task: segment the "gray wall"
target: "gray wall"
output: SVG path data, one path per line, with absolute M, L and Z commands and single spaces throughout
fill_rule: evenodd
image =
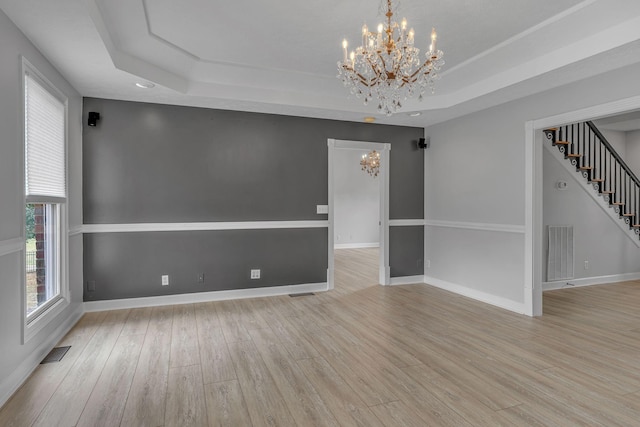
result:
M 326 219 L 326 215 L 316 215 L 316 205 L 327 204 L 328 185 L 327 142 L 329 138 L 391 143 L 390 219 L 423 218 L 423 160 L 415 142 L 424 134 L 421 128 L 399 127 L 165 105 L 85 98 L 84 115 L 93 110 L 102 114 L 98 127 L 84 127 L 83 174 L 84 224 L 158 223 L 307 220 Z M 284 230 L 232 232 L 218 231 L 187 233 L 179 232 L 84 234 L 85 282 L 95 281 L 97 291 L 85 293 L 85 301 L 191 292 L 322 282 L 326 281 L 327 257 L 327 228 L 307 230 Z M 403 250 L 390 252 L 391 269 L 405 263 Z M 160 276 L 170 271 L 172 284 L 176 280 L 176 286 L 160 287 Z M 248 277 L 250 268 L 261 268 L 264 279 L 250 281 Z M 200 271 L 206 273 L 206 286 L 196 286 L 195 279 Z M 422 267 L 404 268 L 411 275 L 422 274 Z
M 362 155 L 369 152 L 364 150 L 338 149 L 334 153 L 334 178 L 335 182 L 334 191 L 334 241 L 336 245 L 372 245 L 379 244 L 380 178 L 371 176 L 361 169 L 360 162 Z
M 73 229 L 82 223 L 81 176 L 81 97 L 13 24 L 4 13 L 0 12 L 0 101 L 0 248 L 10 240 L 24 238 L 24 182 L 21 165 L 23 160 L 22 126 L 23 120 L 21 116 L 23 99 L 21 83 L 21 55 L 30 62 L 69 98 L 68 147 L 68 202 L 69 224 Z M 22 375 L 29 373 L 36 365 L 30 366 L 31 361 L 45 355 L 61 336 L 63 327 L 81 310 L 82 298 L 82 239 L 79 234 L 69 238 L 69 281 L 71 304 L 42 330 L 24 345 L 21 344 L 22 328 L 22 287 L 24 283 L 24 272 L 22 268 L 23 251 L 9 253 L 0 257 L 0 349 L 0 405 L 8 392 L 18 385 Z
M 482 293 L 497 300 L 501 298 L 517 303 L 524 302 L 524 233 L 500 231 L 478 231 L 469 225 L 478 223 L 508 226 L 525 226 L 525 125 L 527 121 L 640 95 L 638 80 L 640 65 L 636 64 L 502 105 L 429 127 L 426 132 L 431 142 L 426 154 L 426 220 L 453 221 L 452 227 L 426 227 L 426 259 L 431 260 L 431 268 L 424 269 L 426 275 L 461 286 L 475 293 Z

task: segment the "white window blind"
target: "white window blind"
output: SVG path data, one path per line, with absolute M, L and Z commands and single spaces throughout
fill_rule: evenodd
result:
M 65 128 L 65 102 L 47 90 L 42 82 L 29 72 L 25 72 L 25 181 L 27 202 L 39 201 L 44 202 L 63 202 L 66 197 Z

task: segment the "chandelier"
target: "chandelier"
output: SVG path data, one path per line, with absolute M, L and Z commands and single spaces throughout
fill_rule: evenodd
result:
M 417 93 L 419 101 L 427 88 L 434 92 L 434 83 L 438 78 L 438 72 L 444 63 L 442 59 L 443 52 L 436 48 L 437 35 L 434 28 L 431 33 L 431 45 L 426 53 L 424 63 L 420 59 L 420 50 L 414 46 L 415 34 L 413 28 L 407 30 L 407 22 L 404 18 L 400 24 L 392 20 L 397 4 L 392 0 L 382 0 L 381 11 L 386 15 L 386 24 L 379 23 L 376 32 L 370 32 L 365 24 L 362 28 L 362 45 L 349 53 L 347 51 L 348 43 L 345 38 L 342 43 L 343 51 L 343 60 L 338 62 L 339 76 L 351 94 L 359 98 L 363 97 L 365 106 L 375 97 L 378 101 L 378 111 L 389 116 L 398 111 L 402 106 L 401 102 Z
M 374 150 L 367 154 L 363 154 L 360 163 L 362 171 L 366 171 L 370 176 L 377 177 L 380 169 L 380 153 Z

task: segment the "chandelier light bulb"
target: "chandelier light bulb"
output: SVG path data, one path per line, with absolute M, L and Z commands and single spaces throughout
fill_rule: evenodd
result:
M 436 47 L 437 34 L 435 28 L 432 28 L 431 37 L 431 42 L 430 51 L 433 52 L 435 51 Z
M 342 45 L 343 49 L 343 60 L 346 64 L 347 58 L 347 49 L 348 43 L 346 39 L 343 39 Z
M 347 41 L 343 40 L 343 60 L 338 63 L 339 77 L 352 95 L 363 98 L 365 105 L 376 97 L 379 112 L 387 115 L 391 115 L 401 109 L 403 101 L 417 94 L 419 101 L 427 89 L 433 90 L 435 82 L 439 77 L 438 72 L 445 63 L 442 59 L 443 52 L 436 48 L 437 34 L 434 28 L 431 33 L 431 43 L 424 62 L 420 61 L 420 49 L 415 46 L 415 32 L 413 28 L 407 31 L 408 24 L 406 17 L 398 24 L 393 18 L 397 0 L 382 0 L 386 7 L 386 21 L 377 25 L 377 33 L 370 32 L 366 24 L 362 26 L 362 45 L 353 50 L 347 55 Z

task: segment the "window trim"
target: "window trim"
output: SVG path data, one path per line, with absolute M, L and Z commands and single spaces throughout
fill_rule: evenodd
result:
M 22 318 L 22 344 L 26 343 L 41 331 L 70 305 L 70 295 L 68 275 L 68 192 L 65 200 L 39 200 L 40 202 L 57 204 L 56 220 L 59 234 L 56 240 L 58 261 L 56 266 L 59 283 L 59 294 L 28 315 L 27 310 L 26 265 L 26 238 L 25 231 L 26 227 L 25 208 L 26 204 L 30 202 L 25 194 L 25 146 L 26 142 L 25 119 L 25 82 L 27 74 L 36 80 L 54 96 L 58 98 L 64 105 L 64 147 L 65 179 L 68 187 L 68 146 L 69 136 L 68 97 L 58 89 L 23 56 L 20 79 L 21 91 L 20 114 L 22 137 L 21 162 L 22 178 L 21 182 L 23 199 L 22 220 L 22 238 L 25 243 L 22 248 L 21 265 L 21 300 L 22 307 L 20 311 Z

